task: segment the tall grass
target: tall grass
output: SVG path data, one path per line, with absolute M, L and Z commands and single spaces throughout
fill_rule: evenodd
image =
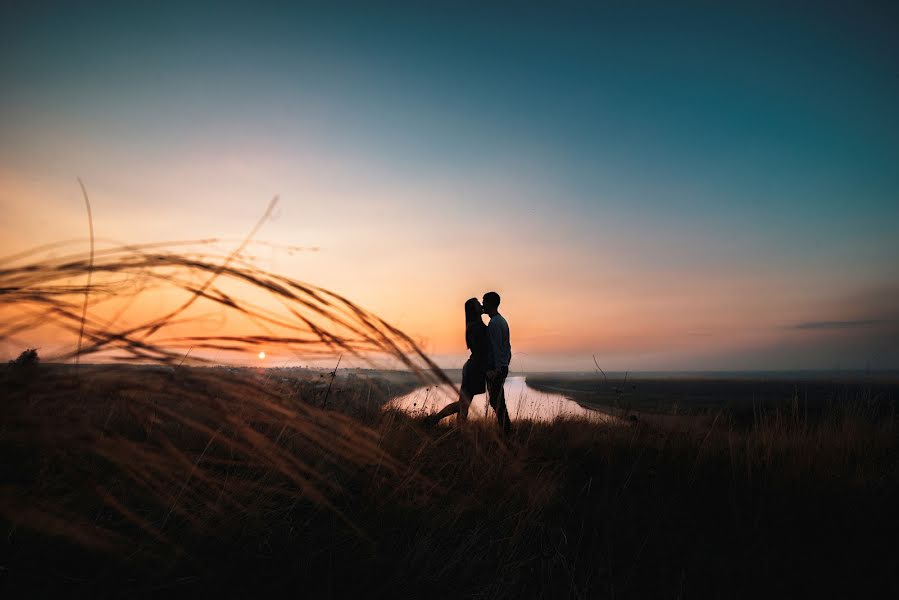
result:
M 305 282 L 268 272 L 234 255 L 223 256 L 200 252 L 177 252 L 178 245 L 145 244 L 106 247 L 88 255 L 76 253 L 49 258 L 38 252 L 25 253 L 0 259 L 0 308 L 7 318 L 0 329 L 0 342 L 49 324 L 87 342 L 80 348 L 51 357 L 61 361 L 100 353 L 119 361 L 180 364 L 187 350 L 246 353 L 261 344 L 291 352 L 308 359 L 343 354 L 365 362 L 377 357 L 392 359 L 400 365 L 421 374 L 425 381 L 448 383 L 446 377 L 408 335 L 340 295 Z M 192 323 L 205 308 L 217 308 L 227 317 L 250 324 L 253 330 L 241 335 L 225 334 L 162 336 L 164 330 Z M 181 293 L 185 300 L 172 310 L 160 310 L 126 326 L 119 324 L 121 316 L 132 303 L 169 295 L 173 292 Z M 90 294 L 93 311 L 104 302 L 129 300 L 105 319 L 79 310 L 84 294 Z M 94 280 L 91 288 L 82 283 L 90 273 Z M 213 240 L 201 240 L 192 244 L 209 243 Z

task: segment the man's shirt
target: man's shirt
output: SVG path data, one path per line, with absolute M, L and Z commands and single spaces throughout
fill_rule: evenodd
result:
M 498 313 L 491 317 L 488 326 L 488 334 L 490 349 L 488 361 L 488 369 L 496 369 L 504 367 L 508 368 L 512 357 L 510 342 L 510 335 L 508 323 L 502 315 Z

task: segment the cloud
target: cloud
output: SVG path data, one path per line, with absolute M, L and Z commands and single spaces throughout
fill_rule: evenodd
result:
M 861 319 L 859 320 L 843 320 L 821 321 L 805 322 L 794 325 L 792 328 L 806 330 L 821 330 L 844 329 L 850 329 L 868 327 L 889 322 L 882 319 Z

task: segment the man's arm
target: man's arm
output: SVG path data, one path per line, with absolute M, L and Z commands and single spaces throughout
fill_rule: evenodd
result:
M 488 329 L 493 357 L 492 368 L 497 369 L 508 367 L 511 359 L 510 335 L 508 325 L 503 316 L 499 316 L 491 320 Z
M 496 321 L 492 320 L 488 324 L 487 331 L 488 341 L 490 348 L 487 374 L 490 379 L 495 375 L 499 365 L 499 358 L 503 355 L 501 354 L 502 342 L 502 333 Z
M 510 333 L 508 322 L 503 318 L 503 333 L 502 337 L 503 349 L 503 362 L 505 367 L 509 367 L 510 365 L 512 353 L 511 354 Z

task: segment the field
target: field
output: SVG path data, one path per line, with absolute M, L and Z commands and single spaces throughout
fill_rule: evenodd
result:
M 707 426 L 716 418 L 725 418 L 731 426 L 752 427 L 763 413 L 798 411 L 804 420 L 814 420 L 849 407 L 866 411 L 869 418 L 888 418 L 895 401 L 899 399 L 899 372 L 862 373 L 812 372 L 709 374 L 684 373 L 680 374 L 619 374 L 579 373 L 538 373 L 527 375 L 528 385 L 536 389 L 566 395 L 586 407 L 620 416 L 640 419 L 667 426 Z
M 551 424 L 519 423 L 510 439 L 499 438 L 491 422 L 429 428 L 401 413 L 380 410 L 387 398 L 417 385 L 413 373 L 345 372 L 200 368 L 31 365 L 5 368 L 2 374 L 0 447 L 3 455 L 0 506 L 4 528 L 0 578 L 5 595 L 125 596 L 298 594 L 314 596 L 518 598 L 522 597 L 710 597 L 889 596 L 898 592 L 899 458 L 892 396 L 874 395 L 832 399 L 812 419 L 791 396 L 756 413 L 752 423 L 737 423 L 723 410 L 700 428 L 664 428 L 640 419 L 604 425 L 565 420 Z

